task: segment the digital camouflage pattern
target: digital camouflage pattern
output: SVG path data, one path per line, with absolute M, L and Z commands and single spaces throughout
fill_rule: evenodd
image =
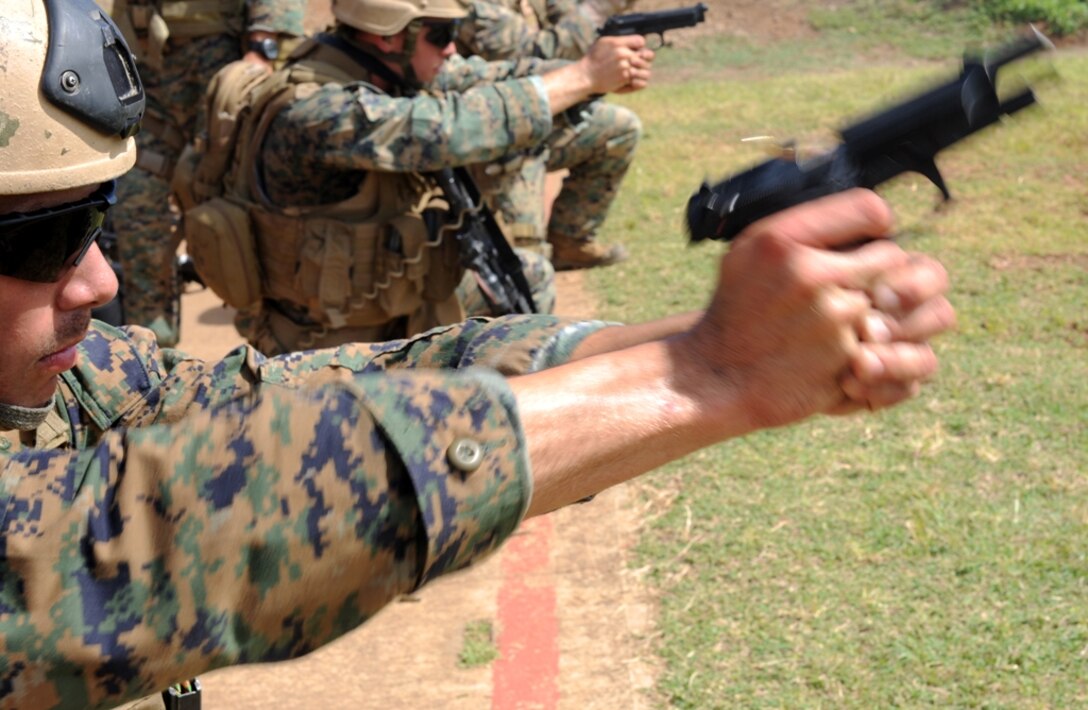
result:
M 222 67 L 242 56 L 242 34 L 218 33 L 186 39 L 172 39 L 166 47 L 161 68 L 140 55 L 140 45 L 132 42 L 146 94 L 148 119 L 136 139 L 139 159 L 136 168 L 120 178 L 118 186 L 118 203 L 110 212 L 117 238 L 117 254 L 125 279 L 124 304 L 126 322 L 150 327 L 164 346 L 176 345 L 179 335 L 178 289 L 175 256 L 181 237 L 178 212 L 170 206 L 169 175 L 185 144 L 193 141 L 208 80 Z M 303 32 L 304 0 L 234 0 L 244 33 L 261 30 L 299 37 Z M 127 12 L 126 4 L 116 4 L 114 12 Z
M 80 348 L 79 365 L 63 376 L 54 414 L 35 432 L 3 432 L 0 460 L 0 696 L 5 707 L 108 707 L 224 665 L 286 659 L 306 653 L 364 622 L 392 598 L 490 553 L 511 533 L 525 512 L 532 488 L 515 403 L 502 377 L 563 362 L 582 339 L 605 324 L 569 322 L 546 316 L 517 316 L 438 329 L 416 339 L 267 358 L 245 346 L 214 363 L 159 349 L 150 331 L 95 325 Z M 475 471 L 447 453 L 457 439 L 482 446 L 483 460 Z
M 492 63 L 452 58 L 440 91 L 408 97 L 384 93 L 363 82 L 344 85 L 331 82 L 283 109 L 269 127 L 261 157 L 265 188 L 271 202 L 282 206 L 327 204 L 342 201 L 354 195 L 367 171 L 428 173 L 447 167 L 494 160 L 513 150 L 530 148 L 546 139 L 553 127 L 547 100 L 530 76 L 541 66 L 541 62 Z
M 597 101 L 590 102 L 574 113 L 573 120 L 559 121 L 547 141 L 533 148 L 475 168 L 473 173 L 483 193 L 517 245 L 543 244 L 550 235 L 580 242 L 592 240 L 603 222 L 632 161 L 642 129 L 638 118 L 630 109 Z M 491 61 L 531 57 L 546 59 L 577 59 L 584 55 L 597 36 L 597 23 L 574 0 L 549 0 L 545 2 L 515 0 L 496 2 L 476 1 L 470 5 L 468 17 L 463 21 L 458 38 L 459 51 Z M 570 170 L 553 206 L 550 220 L 545 224 L 544 192 L 547 172 Z
M 604 222 L 632 162 L 641 134 L 641 121 L 632 110 L 600 100 L 595 100 L 582 105 L 573 124 L 563 122 L 534 153 L 510 157 L 506 161 L 477 167 L 473 172 L 489 204 L 518 239 L 517 243 L 540 241 L 545 237 L 562 237 L 575 241 L 591 241 Z M 568 170 L 561 189 L 552 204 L 550 217 L 545 225 L 544 194 L 547 172 Z
M 477 55 L 489 60 L 513 60 L 524 57 L 577 59 L 584 55 L 597 36 L 598 26 L 591 13 L 584 12 L 575 0 L 474 0 L 468 4 L 468 14 L 461 24 L 457 40 L 458 51 L 465 56 Z
M 280 208 L 308 208 L 339 203 L 354 197 L 368 177 L 417 175 L 494 158 L 516 147 L 529 146 L 545 140 L 553 125 L 545 96 L 532 76 L 541 62 L 493 63 L 457 60 L 458 72 L 447 93 L 424 92 L 411 96 L 384 93 L 370 84 L 366 67 L 356 64 L 359 81 L 344 84 L 333 82 L 303 90 L 274 117 L 261 145 L 260 165 L 269 202 Z M 274 311 L 269 303 L 235 321 L 240 332 L 259 347 L 290 342 L 294 333 L 326 343 L 355 339 L 350 326 L 334 328 L 323 322 L 311 325 L 300 319 L 285 327 L 280 310 L 305 311 L 305 303 L 298 303 L 299 296 L 292 296 L 290 305 L 279 296 Z M 555 306 L 554 271 L 544 256 L 528 254 L 520 255 L 539 310 L 547 313 Z M 467 315 L 489 314 L 489 309 L 470 275 L 463 282 L 458 297 Z M 266 284 L 266 293 L 291 293 L 285 284 Z M 429 184 L 421 180 L 416 183 L 421 192 L 405 203 L 417 204 Z M 403 337 L 406 320 L 396 320 L 392 337 Z M 277 351 L 297 348 L 274 345 Z

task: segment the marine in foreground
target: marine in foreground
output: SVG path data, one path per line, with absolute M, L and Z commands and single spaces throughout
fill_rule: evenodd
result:
M 90 1 L 3 0 L 0 27 L 9 62 L 0 97 L 0 318 L 7 328 L 0 360 L 0 697 L 19 707 L 109 707 L 221 666 L 286 659 L 304 654 L 365 622 L 393 598 L 487 555 L 525 519 L 571 503 L 709 444 L 813 416 L 885 408 L 912 396 L 938 366 L 928 340 L 953 326 L 945 272 L 937 262 L 891 243 L 891 211 L 874 193 L 858 189 L 792 209 L 751 226 L 722 260 L 720 280 L 705 309 L 628 327 L 539 315 L 472 320 L 413 338 L 268 358 L 245 346 L 211 363 L 158 347 L 151 330 L 116 329 L 91 321 L 90 310 L 112 298 L 117 282 L 95 242 L 112 198 L 112 182 L 135 162 L 132 133 L 142 111 L 142 90 L 130 55 L 112 23 Z M 875 240 L 851 252 L 835 250 L 864 236 Z M 92 92 L 71 92 L 73 71 Z

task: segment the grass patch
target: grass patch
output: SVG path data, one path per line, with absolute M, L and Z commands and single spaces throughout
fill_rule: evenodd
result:
M 1071 34 L 1088 26 L 1088 3 L 1084 0 L 983 0 L 980 4 L 987 15 L 999 20 L 1044 23 L 1050 31 L 1059 34 Z
M 493 625 L 490 620 L 484 619 L 471 622 L 464 627 L 461 650 L 458 655 L 458 668 L 473 668 L 488 665 L 499 657 L 499 651 L 495 641 Z
M 991 23 L 981 12 L 971 7 L 945 7 L 913 0 L 857 0 L 849 3 L 807 4 L 806 19 L 817 34 L 780 41 L 764 40 L 742 34 L 729 33 L 690 40 L 678 32 L 675 46 L 659 52 L 654 64 L 658 82 L 673 82 L 678 75 L 686 80 L 718 78 L 742 74 L 747 80 L 778 76 L 786 73 L 809 74 L 838 70 L 858 65 L 859 61 L 882 63 L 892 61 L 898 64 L 948 60 L 963 54 L 964 49 L 995 41 L 1009 34 L 1010 29 Z
M 679 487 L 679 494 L 641 542 L 639 565 L 648 565 L 662 598 L 659 651 L 668 667 L 659 687 L 671 707 L 923 707 L 1056 708 L 1088 705 L 1088 401 L 1088 220 L 1084 177 L 1088 172 L 1088 56 L 1066 51 L 1053 59 L 1063 81 L 1040 88 L 1044 105 L 966 142 L 937 159 L 956 201 L 937 211 L 937 191 L 921 177 L 904 177 L 880 190 L 896 210 L 903 243 L 939 256 L 950 271 L 961 328 L 938 343 L 943 370 L 919 399 L 879 416 L 812 420 L 799 427 L 764 433 L 700 452 L 656 475 L 658 485 Z M 688 245 L 682 231 L 682 211 L 702 174 L 716 181 L 765 158 L 741 137 L 760 134 L 797 139 L 802 147 L 826 148 L 845 121 L 956 72 L 956 61 L 911 62 L 906 52 L 901 67 L 860 62 L 814 75 L 804 67 L 771 75 L 703 78 L 704 66 L 687 79 L 621 98 L 643 118 L 645 137 L 601 239 L 627 243 L 634 256 L 623 264 L 586 274 L 609 319 L 637 321 L 704 304 L 723 248 L 716 244 Z

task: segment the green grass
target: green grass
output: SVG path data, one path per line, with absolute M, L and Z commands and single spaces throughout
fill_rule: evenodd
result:
M 856 65 L 859 59 L 884 61 L 893 56 L 898 63 L 945 59 L 960 54 L 968 47 L 977 46 L 1001 36 L 1008 31 L 987 22 L 977 10 L 966 8 L 939 9 L 937 5 L 913 0 L 857 0 L 843 3 L 807 3 L 807 21 L 817 33 L 784 41 L 772 42 L 733 33 L 693 41 L 678 31 L 669 37 L 679 47 L 659 51 L 655 66 L 661 82 L 672 82 L 678 70 L 685 79 L 743 75 L 748 79 L 780 75 L 784 72 L 804 74 L 822 72 Z
M 462 648 L 458 656 L 458 667 L 463 668 L 473 668 L 488 665 L 499 657 L 499 651 L 495 641 L 492 621 L 484 619 L 467 623 L 463 631 Z
M 988 16 L 1001 20 L 1045 23 L 1050 31 L 1063 34 L 1071 34 L 1088 27 L 1088 2 L 1084 0 L 982 0 L 981 4 Z
M 938 255 L 951 273 L 960 329 L 937 342 L 943 370 L 918 399 L 877 416 L 813 420 L 794 428 L 763 433 L 701 452 L 653 476 L 651 483 L 680 490 L 641 542 L 637 564 L 649 566 L 661 598 L 659 652 L 667 667 L 658 687 L 669 708 L 886 708 L 890 707 L 1061 708 L 1088 707 L 1088 193 L 1088 54 L 1066 51 L 1053 59 L 1063 81 L 1042 86 L 1043 104 L 937 158 L 956 201 L 935 212 L 937 191 L 921 177 L 905 177 L 880 190 L 896 209 L 905 245 Z M 687 246 L 682 230 L 682 210 L 702 174 L 716 180 L 764 159 L 740 138 L 759 134 L 798 139 L 801 146 L 829 146 L 843 122 L 956 71 L 956 61 L 918 62 L 904 49 L 901 58 L 834 68 L 817 77 L 807 68 L 746 76 L 741 72 L 709 80 L 705 64 L 684 81 L 667 82 L 621 100 L 641 115 L 645 139 L 601 238 L 626 243 L 634 254 L 627 263 L 588 274 L 607 318 L 634 321 L 704 305 L 722 245 Z M 679 49 L 675 67 L 708 58 Z M 900 26 L 900 44 L 911 44 L 911 35 Z

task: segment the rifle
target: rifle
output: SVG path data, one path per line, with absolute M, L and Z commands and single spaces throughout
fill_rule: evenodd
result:
M 872 188 L 904 172 L 917 172 L 932 181 L 946 201 L 952 197 L 935 163 L 935 154 L 972 134 L 1035 103 L 1034 91 L 1028 86 L 1005 100 L 998 96 L 995 84 L 997 71 L 1004 65 L 1042 49 L 1053 49 L 1052 43 L 1032 26 L 1031 32 L 983 56 L 965 54 L 962 73 L 956 78 L 839 131 L 843 142 L 831 152 L 801 163 L 794 157 L 774 158 L 710 187 L 705 181 L 688 202 L 686 218 L 691 242 L 707 239 L 729 241 L 749 225 L 766 216 L 798 204 L 855 187 Z
M 442 227 L 442 229 L 456 229 L 456 235 L 460 248 L 462 265 L 476 274 L 478 284 L 494 316 L 537 312 L 530 287 L 522 269 L 521 261 L 510 245 L 490 210 L 481 200 L 476 183 L 463 167 L 452 168 L 447 167 L 431 174 L 442 190 L 449 207 L 448 214 L 460 221 L 455 225 Z
M 656 35 L 660 42 L 654 49 L 666 46 L 664 32 L 668 30 L 692 27 L 705 21 L 705 15 L 708 8 L 703 2 L 692 6 L 663 11 L 615 15 L 609 18 L 599 32 L 599 36 Z

